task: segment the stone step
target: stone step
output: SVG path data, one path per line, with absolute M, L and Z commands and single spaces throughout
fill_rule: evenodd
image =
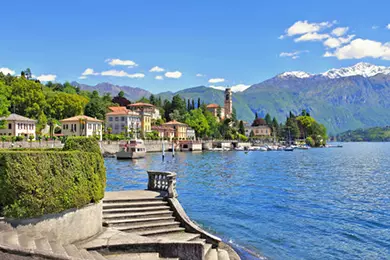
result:
M 230 260 L 230 258 L 228 252 L 224 250 L 220 249 L 217 250 L 218 254 L 218 260 Z
M 109 260 L 159 260 L 160 258 L 158 253 L 126 253 L 122 254 L 119 254 L 105 255 L 105 258 Z
M 170 241 L 181 241 L 179 242 L 193 241 L 196 239 L 200 238 L 200 234 L 196 234 L 184 232 L 177 232 L 175 233 L 160 234 L 147 236 L 150 237 L 164 239 Z
M 96 260 L 107 260 L 107 258 L 106 258 L 96 251 L 88 251 L 94 258 Z
M 207 243 L 204 245 L 204 255 L 206 256 L 212 248 L 212 245 Z
M 160 197 L 162 198 L 130 198 L 132 199 L 127 198 L 123 198 L 107 199 L 103 199 L 103 204 L 112 203 L 118 203 L 135 202 L 133 203 L 142 202 L 152 202 L 161 201 L 165 201 L 164 198 Z
M 120 213 L 104 214 L 103 217 L 104 220 L 123 219 L 145 218 L 154 217 L 163 217 L 172 216 L 173 214 L 173 212 L 168 210 L 164 210 L 160 211 L 151 211 L 145 212 L 125 213 Z
M 153 230 L 138 232 L 137 233 L 137 234 L 145 236 L 150 236 L 160 234 L 164 234 L 176 232 L 184 232 L 185 230 L 184 228 L 180 227 L 172 227 L 170 228 L 164 228 Z
M 49 253 L 53 252 L 50 243 L 49 245 L 49 241 L 45 238 L 38 238 L 40 239 L 35 239 L 35 243 L 36 247 L 37 250 L 47 252 L 51 252 Z
M 81 254 L 83 259 L 86 260 L 95 260 L 95 257 L 88 252 L 87 250 L 83 249 L 79 249 L 80 254 Z
M 211 249 L 206 255 L 205 259 L 208 260 L 218 260 L 218 254 L 217 249 Z
M 179 222 L 171 221 L 166 221 L 168 222 L 156 223 L 152 223 L 136 225 L 119 226 L 115 227 L 117 229 L 121 231 L 134 232 L 141 232 L 151 230 L 159 229 L 167 227 L 167 228 L 174 227 L 179 227 L 180 225 L 180 223 Z
M 136 212 L 144 212 L 153 211 L 166 210 L 170 210 L 170 207 L 168 206 L 153 206 L 151 207 L 140 207 L 136 208 L 130 207 L 113 208 L 107 209 L 104 208 L 103 210 L 103 214 L 117 213 Z
M 175 220 L 175 217 L 171 216 L 167 216 L 169 217 L 144 218 L 126 219 L 113 220 L 109 220 L 103 221 L 103 225 L 106 226 L 119 226 L 124 225 L 135 224 L 158 223 L 170 220 Z
M 63 246 L 69 256 L 73 258 L 78 258 L 83 259 L 83 257 L 80 251 L 76 246 L 72 244 L 68 244 Z
M 14 247 L 20 247 L 18 235 L 16 231 L 5 231 L 1 233 L 0 234 L 2 237 L 2 243 L 9 246 Z
M 168 202 L 160 200 L 158 200 L 156 201 L 137 202 L 117 202 L 103 203 L 103 209 L 117 207 L 142 207 L 155 206 L 168 205 Z
M 36 249 L 36 245 L 34 240 L 33 238 L 26 235 L 21 234 L 18 236 L 19 240 L 19 244 L 22 248 L 31 250 L 35 250 Z
M 59 243 L 55 241 L 49 241 L 49 243 L 51 247 L 52 252 L 55 254 L 66 256 L 68 255 L 67 252 L 63 246 Z

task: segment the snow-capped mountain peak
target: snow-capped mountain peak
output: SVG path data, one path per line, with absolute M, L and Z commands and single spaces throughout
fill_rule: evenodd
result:
M 359 75 L 365 77 L 371 77 L 376 75 L 380 73 L 385 74 L 390 74 L 390 67 L 381 66 L 377 66 L 369 63 L 361 62 L 350 67 L 346 67 L 338 69 L 333 69 L 327 71 L 327 72 L 320 74 L 323 76 L 334 79 L 335 78 L 347 77 L 351 76 L 355 76 Z
M 231 88 L 232 92 L 242 92 L 251 86 L 252 85 L 238 84 L 237 85 L 231 86 L 228 88 Z M 225 91 L 225 90 L 227 87 L 221 86 L 215 86 L 213 85 L 209 87 L 219 90 Z
M 291 71 L 289 72 L 285 72 L 278 75 L 279 78 L 286 78 L 290 77 L 303 78 L 308 78 L 312 76 L 312 75 L 302 71 Z

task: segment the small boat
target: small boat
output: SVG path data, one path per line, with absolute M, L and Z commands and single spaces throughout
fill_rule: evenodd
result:
M 144 158 L 146 155 L 146 148 L 144 144 L 143 140 L 138 139 L 134 139 L 126 142 L 119 145 L 120 147 L 120 151 L 116 153 L 116 158 L 119 159 L 133 159 Z
M 310 147 L 305 145 L 300 146 L 296 147 L 296 149 L 306 150 L 310 149 Z
M 284 151 L 294 151 L 294 147 L 286 147 L 285 146 Z
M 246 148 L 239 146 L 241 147 L 237 147 L 233 150 L 238 151 L 244 151 L 245 149 Z

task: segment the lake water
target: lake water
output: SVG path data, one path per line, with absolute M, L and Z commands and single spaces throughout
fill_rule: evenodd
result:
M 134 161 L 118 161 L 112 158 L 106 158 L 107 176 L 107 190 L 145 189 L 147 185 L 147 176 L 146 169 L 174 171 L 178 174 L 177 188 L 180 201 L 190 217 L 204 228 L 232 243 L 239 251 L 243 259 L 259 259 L 261 255 L 269 259 L 390 259 L 390 143 L 345 143 L 343 148 L 299 150 L 291 152 L 223 152 L 177 153 L 174 160 L 168 152 L 165 162 L 161 162 L 161 153 L 148 154 L 147 158 Z M 254 256 L 246 252 L 253 252 Z

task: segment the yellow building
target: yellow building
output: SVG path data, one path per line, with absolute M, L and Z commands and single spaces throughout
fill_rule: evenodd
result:
M 141 134 L 144 138 L 146 132 L 147 133 L 148 133 L 152 131 L 151 126 L 152 119 L 152 115 L 155 110 L 155 106 L 151 104 L 138 102 L 140 103 L 129 104 L 131 105 L 127 106 L 132 110 L 136 112 L 138 112 L 141 117 Z
M 163 125 L 163 126 L 168 127 L 172 127 L 174 130 L 174 137 L 178 140 L 186 140 L 187 138 L 187 130 L 188 126 L 186 124 L 179 122 L 175 120 L 173 120 L 164 124 Z

